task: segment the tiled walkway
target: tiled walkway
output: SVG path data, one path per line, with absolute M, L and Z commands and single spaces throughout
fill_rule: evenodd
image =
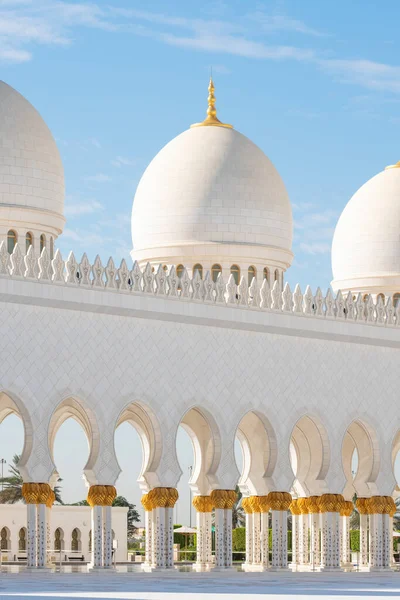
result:
M 76 599 L 141 600 L 231 600 L 247 598 L 257 600 L 263 599 L 276 600 L 320 598 L 325 600 L 386 599 L 400 599 L 400 573 L 333 573 L 266 573 L 262 574 L 250 573 L 158 573 L 146 574 L 129 572 L 125 573 L 90 574 L 80 573 L 18 573 L 2 572 L 0 576 L 0 598 L 15 600 L 42 598 L 48 600 L 59 598 Z

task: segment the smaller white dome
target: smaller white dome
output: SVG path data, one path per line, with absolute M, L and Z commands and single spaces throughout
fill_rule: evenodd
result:
M 332 266 L 334 279 L 332 285 L 335 290 L 362 292 L 376 294 L 381 292 L 390 295 L 400 291 L 400 170 L 397 165 L 381 172 L 364 184 L 354 195 L 343 210 L 335 230 L 332 247 Z
M 49 129 L 37 110 L 19 92 L 0 80 L 0 229 L 4 231 L 8 227 L 22 231 L 28 230 L 47 233 L 56 237 L 62 232 L 65 221 L 64 214 L 64 172 L 57 146 Z

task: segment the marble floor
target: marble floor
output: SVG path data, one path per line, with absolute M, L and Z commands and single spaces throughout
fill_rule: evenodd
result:
M 61 598 L 79 600 L 89 599 L 120 600 L 218 600 L 252 599 L 285 600 L 296 598 L 301 600 L 318 599 L 330 600 L 383 599 L 400 599 L 400 573 L 272 573 L 242 573 L 238 572 L 197 574 L 192 572 L 181 572 L 144 574 L 139 572 L 99 573 L 29 573 L 22 571 L 18 573 L 1 570 L 0 576 L 0 598 L 13 600 L 38 599 L 51 600 Z

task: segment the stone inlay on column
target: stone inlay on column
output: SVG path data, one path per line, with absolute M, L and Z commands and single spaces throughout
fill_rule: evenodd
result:
M 38 485 L 39 489 L 36 500 L 37 506 L 37 568 L 45 568 L 47 565 L 47 515 L 46 508 L 47 504 L 52 498 L 52 491 L 48 483 L 39 483 Z
M 260 536 L 261 542 L 261 567 L 263 571 L 268 567 L 269 561 L 269 530 L 268 521 L 270 506 L 268 496 L 258 496 L 258 503 L 260 507 L 261 515 L 261 532 Z
M 145 567 L 151 566 L 152 562 L 152 557 L 151 553 L 152 547 L 152 520 L 151 516 L 152 506 L 151 500 L 149 499 L 148 494 L 144 494 L 141 499 L 142 505 L 145 511 L 145 561 L 143 565 Z
M 108 485 L 92 485 L 89 489 L 87 500 L 92 509 L 92 555 L 91 568 L 98 569 L 103 567 L 108 568 L 112 568 L 112 534 L 111 505 L 116 496 L 116 490 L 114 486 Z
M 203 571 L 210 567 L 211 544 L 212 542 L 211 517 L 211 513 L 214 507 L 210 496 L 195 496 L 192 502 L 197 512 L 196 514 L 197 534 L 197 553 L 196 562 L 193 568 L 199 571 Z
M 253 551 L 252 549 L 253 565 L 256 567 L 261 564 L 261 507 L 258 496 L 249 496 L 249 503 L 252 508 L 252 539 Z
M 46 504 L 46 512 L 47 534 L 47 541 L 46 545 L 47 549 L 47 566 L 50 567 L 52 563 L 51 556 L 51 509 L 54 503 L 55 499 L 55 494 L 53 490 L 51 490 L 51 493 Z
M 173 542 L 173 510 L 177 500 L 179 496 L 177 489 L 173 488 L 167 488 L 168 491 L 165 512 L 165 546 L 166 568 L 170 569 L 174 567 Z
M 310 517 L 310 565 L 311 569 L 319 569 L 321 565 L 320 536 L 321 522 L 320 510 L 318 502 L 319 500 L 319 496 L 314 495 L 307 498 L 308 506 L 308 510 Z
M 272 568 L 277 569 L 283 569 L 287 568 L 287 511 L 292 501 L 291 493 L 285 492 L 270 492 L 267 497 L 272 513 Z
M 300 514 L 298 519 L 299 527 L 299 565 L 303 567 L 308 564 L 309 560 L 308 553 L 308 538 L 309 520 L 308 516 L 309 512 L 308 505 L 308 498 L 302 497 L 298 499 L 298 506 L 300 510 Z
M 299 562 L 299 516 L 301 512 L 298 501 L 298 499 L 292 499 L 289 509 L 292 515 L 292 571 L 298 570 L 297 569 Z
M 27 506 L 27 568 L 35 568 L 37 565 L 37 536 L 36 513 L 36 505 L 40 489 L 39 484 L 35 483 L 23 483 L 22 488 L 22 494 Z
M 360 550 L 359 567 L 366 569 L 369 563 L 368 556 L 368 511 L 367 498 L 363 497 L 359 497 L 356 501 L 356 507 L 359 513 L 360 517 Z
M 347 568 L 351 568 L 352 564 L 351 561 L 350 538 L 350 516 L 352 515 L 354 508 L 353 501 L 344 501 L 343 505 L 340 512 L 341 528 L 340 527 L 341 535 L 341 563 L 342 567 Z
M 252 566 L 253 560 L 253 522 L 252 515 L 253 511 L 251 502 L 249 497 L 243 497 L 242 500 L 242 507 L 245 513 L 246 525 L 245 534 L 246 532 L 246 559 L 245 563 L 244 568 L 250 571 Z
M 161 487 L 151 489 L 147 495 L 147 500 L 152 510 L 151 542 L 152 546 L 151 555 L 151 566 L 156 569 L 173 568 L 173 508 L 178 498 L 178 493 L 175 488 Z
M 226 490 L 227 494 L 224 509 L 224 527 L 225 567 L 230 569 L 232 566 L 232 510 L 237 500 L 237 494 L 235 490 Z
M 321 513 L 321 535 L 322 539 L 321 550 L 321 565 L 323 569 L 335 570 L 340 568 L 340 530 L 339 526 L 340 512 L 344 502 L 344 497 L 340 494 L 324 494 L 318 498 L 318 503 Z

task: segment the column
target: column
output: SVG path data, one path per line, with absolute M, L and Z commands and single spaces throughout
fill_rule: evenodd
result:
M 318 503 L 322 516 L 322 528 L 321 532 L 322 536 L 322 546 L 321 567 L 325 570 L 336 570 L 340 568 L 340 526 L 339 528 L 340 511 L 345 500 L 341 494 L 324 494 L 318 499 Z
M 310 531 L 310 566 L 312 570 L 319 569 L 321 563 L 320 540 L 320 517 L 318 501 L 319 496 L 310 496 L 308 499 L 308 504 Z
M 52 491 L 48 483 L 39 483 L 39 491 L 37 497 L 37 567 L 41 569 L 45 568 L 47 564 L 47 504 L 52 496 Z
M 270 504 L 267 496 L 259 496 L 258 500 L 261 512 L 260 514 L 261 522 L 261 532 L 260 536 L 261 546 L 261 570 L 267 570 L 269 563 L 269 530 L 268 523 Z
M 253 566 L 257 569 L 259 569 L 261 562 L 261 508 L 259 503 L 258 496 L 251 496 L 249 499 L 252 509 L 252 552 Z
M 28 569 L 36 568 L 37 564 L 37 530 L 36 507 L 37 499 L 40 489 L 39 484 L 33 483 L 23 483 L 22 490 L 22 494 L 27 506 L 27 565 Z
M 299 528 L 299 564 L 302 571 L 308 564 L 308 531 L 309 527 L 308 520 L 309 522 L 308 511 L 308 499 L 303 497 L 298 499 L 298 506 L 300 510 L 300 514 L 298 518 Z
M 151 555 L 152 545 L 152 506 L 151 502 L 148 497 L 148 494 L 144 494 L 141 499 L 141 502 L 145 512 L 145 560 L 141 567 L 145 570 L 149 567 L 151 567 L 152 559 Z
M 367 498 L 359 497 L 356 501 L 356 507 L 359 513 L 360 517 L 360 544 L 359 567 L 362 569 L 366 569 L 369 563 L 368 554 L 368 511 Z
M 193 569 L 199 571 L 204 571 L 210 568 L 211 538 L 211 514 L 213 506 L 210 496 L 194 496 L 192 503 L 196 510 L 197 540 L 197 551 L 196 562 L 193 566 Z
M 114 486 L 110 485 L 93 485 L 89 488 L 87 500 L 92 510 L 92 557 L 89 569 L 91 570 L 104 568 L 108 569 L 112 568 L 112 515 L 111 506 L 116 496 L 116 490 Z
M 343 505 L 340 512 L 341 540 L 341 566 L 347 569 L 351 568 L 352 564 L 351 562 L 350 541 L 350 518 L 354 510 L 354 506 L 352 501 L 344 501 Z
M 382 511 L 383 540 L 383 546 L 382 567 L 385 569 L 390 569 L 392 564 L 393 546 L 393 536 L 392 515 L 397 510 L 393 498 L 390 496 L 382 496 L 384 501 Z
M 370 570 L 380 570 L 383 565 L 383 524 L 382 513 L 385 506 L 385 502 L 381 496 L 373 496 L 367 499 L 366 503 L 369 515 L 369 540 L 370 558 L 369 562 Z
M 47 544 L 46 542 L 47 552 L 47 567 L 51 567 L 52 563 L 51 558 L 52 551 L 51 544 L 51 511 L 53 504 L 55 500 L 55 494 L 53 490 L 51 490 L 51 493 L 46 504 L 46 513 L 47 533 L 46 538 Z
M 299 563 L 299 516 L 301 513 L 300 508 L 298 503 L 298 499 L 293 499 L 290 505 L 289 509 L 292 514 L 292 571 L 296 571 Z
M 224 554 L 225 558 L 225 568 L 232 568 L 232 510 L 237 500 L 237 494 L 235 490 L 226 490 L 227 494 L 225 503 L 224 514 L 224 546 L 225 550 Z
M 246 560 L 244 566 L 243 565 L 244 570 L 251 570 L 252 565 L 253 561 L 253 525 L 252 508 L 250 500 L 250 497 L 244 497 L 242 500 L 242 506 L 244 510 L 245 514 L 246 524 L 245 522 L 246 540 Z
M 174 542 L 173 531 L 173 512 L 175 504 L 179 496 L 178 491 L 174 488 L 165 488 L 168 490 L 167 494 L 167 498 L 165 510 L 165 560 L 166 568 L 170 569 L 174 568 L 174 557 L 173 546 Z
M 292 499 L 290 494 L 286 492 L 270 492 L 267 497 L 271 507 L 272 519 L 272 569 L 287 569 L 287 511 L 291 503 Z

